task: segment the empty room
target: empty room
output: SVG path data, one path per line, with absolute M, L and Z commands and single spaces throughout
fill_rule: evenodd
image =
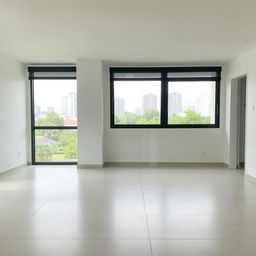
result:
M 226 256 L 256 256 L 256 35 L 256 2 L 251 0 L 226 0 L 222 1 L 196 0 L 43 0 L 0 0 L 0 256 Z

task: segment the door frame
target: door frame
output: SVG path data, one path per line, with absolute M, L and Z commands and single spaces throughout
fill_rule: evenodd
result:
M 239 95 L 240 83 L 240 79 L 244 78 L 245 76 L 246 80 L 246 85 L 244 86 L 247 86 L 247 74 L 245 74 L 238 77 L 231 79 L 231 90 L 230 95 L 231 93 L 230 102 L 230 128 L 229 155 L 229 168 L 233 169 L 237 169 L 238 168 L 240 163 L 239 158 L 239 149 L 240 141 L 239 143 L 240 133 L 239 135 L 240 130 L 239 127 L 240 127 L 239 108 L 240 99 Z M 245 137 L 246 135 L 246 121 L 245 123 Z M 246 91 L 246 103 L 247 101 L 247 89 Z M 247 113 L 245 113 L 245 116 L 247 116 Z M 246 164 L 246 159 L 245 162 Z

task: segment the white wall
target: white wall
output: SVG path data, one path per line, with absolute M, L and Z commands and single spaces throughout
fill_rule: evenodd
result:
M 230 144 L 231 146 L 229 130 L 230 132 L 230 105 L 231 79 L 247 74 L 247 96 L 246 100 L 247 104 L 246 113 L 246 121 L 245 158 L 245 169 L 246 173 L 252 176 L 256 177 L 256 115 L 256 49 L 254 49 L 229 62 L 229 71 L 227 77 L 227 98 L 226 102 L 227 110 L 226 120 L 227 120 L 226 132 L 228 140 L 228 145 L 227 149 L 230 150 Z M 228 154 L 228 161 L 230 160 L 230 156 Z
M 77 60 L 77 71 L 78 113 L 78 165 L 82 166 L 85 165 L 103 165 L 103 109 L 102 86 L 102 62 L 99 60 Z
M 107 162 L 226 162 L 227 157 L 227 153 L 225 149 L 226 145 L 225 122 L 225 91 L 226 93 L 225 84 L 225 67 L 223 68 L 221 90 L 221 108 L 220 129 L 110 129 L 110 102 L 109 69 L 109 65 L 105 64 L 103 71 L 104 85 L 103 83 L 104 97 L 104 161 Z
M 26 122 L 27 124 L 26 115 L 26 78 L 25 65 L 0 53 L 0 172 L 25 163 L 27 162 L 27 137 Z

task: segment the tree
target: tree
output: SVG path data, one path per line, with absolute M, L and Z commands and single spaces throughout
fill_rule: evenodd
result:
M 175 115 L 169 116 L 168 121 L 169 124 L 209 124 L 210 122 L 210 117 L 207 116 L 207 117 L 201 115 L 200 113 L 190 109 L 189 109 L 185 111 L 185 116 L 181 116 Z
M 115 123 L 118 124 L 159 124 L 160 122 L 160 116 L 158 111 L 156 110 L 152 110 L 145 112 L 144 115 L 137 114 L 129 112 L 126 112 L 124 117 L 116 116 L 115 117 Z
M 120 124 L 122 120 L 119 116 L 116 115 L 115 118 L 115 122 L 116 124 Z
M 36 130 L 36 136 L 43 136 L 51 139 L 59 143 L 59 145 L 55 146 L 37 143 L 36 147 L 37 153 L 37 159 L 40 161 L 47 161 L 51 160 L 54 154 L 58 154 L 63 155 L 68 159 L 77 159 L 77 135 L 75 131 L 69 130 L 50 130 L 44 129 L 46 130 Z M 64 126 L 64 119 L 55 112 L 48 112 L 46 118 L 39 119 L 36 123 L 37 126 Z
M 52 159 L 52 155 L 53 155 L 56 149 L 56 147 L 50 145 L 44 144 L 37 144 L 36 147 L 36 155 L 37 161 L 50 161 Z
M 138 123 L 138 121 L 141 117 L 140 115 L 132 113 L 126 112 L 125 114 L 125 118 L 121 120 L 121 122 L 119 123 L 124 124 L 134 124 Z
M 146 121 L 149 121 L 154 120 L 159 121 L 160 119 L 159 111 L 155 109 L 151 109 L 153 110 L 146 111 L 143 116 Z
M 76 159 L 77 157 L 77 136 L 76 132 L 72 131 L 73 130 L 69 130 L 67 131 L 63 130 L 60 135 L 59 138 L 59 142 L 62 144 L 61 149 L 64 154 L 66 159 Z
M 77 159 L 77 142 L 75 142 L 64 146 L 63 148 L 64 154 L 66 159 Z
M 64 121 L 63 117 L 59 116 L 58 113 L 54 112 L 48 112 L 46 118 L 43 118 L 37 121 L 36 122 L 36 126 L 64 126 Z M 54 140 L 58 141 L 59 139 L 60 130 L 37 130 L 37 134 L 36 135 L 40 136 L 44 136 Z
M 58 113 L 54 112 L 48 112 L 46 118 L 43 118 L 36 121 L 36 126 L 62 126 L 64 125 L 64 121 L 63 117 L 59 116 Z
M 115 116 L 115 123 L 118 124 L 160 124 L 160 115 L 158 111 L 156 110 L 151 110 L 146 112 L 142 115 L 136 114 L 134 113 L 126 112 L 124 117 L 121 118 L 120 116 Z M 208 116 L 203 116 L 198 112 L 195 111 L 191 109 L 189 109 L 185 111 L 185 115 L 184 116 L 176 115 L 169 116 L 168 121 L 169 124 L 209 124 L 210 122 L 210 117 Z

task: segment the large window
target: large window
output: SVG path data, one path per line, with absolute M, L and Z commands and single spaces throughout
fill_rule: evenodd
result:
M 219 123 L 220 80 L 221 78 L 221 67 L 184 67 L 162 68 L 110 68 L 111 100 L 111 127 L 114 128 L 219 128 Z
M 31 83 L 31 107 L 32 139 L 32 160 L 33 164 L 75 164 L 77 161 L 77 100 L 76 71 L 75 67 L 29 67 L 29 76 Z

